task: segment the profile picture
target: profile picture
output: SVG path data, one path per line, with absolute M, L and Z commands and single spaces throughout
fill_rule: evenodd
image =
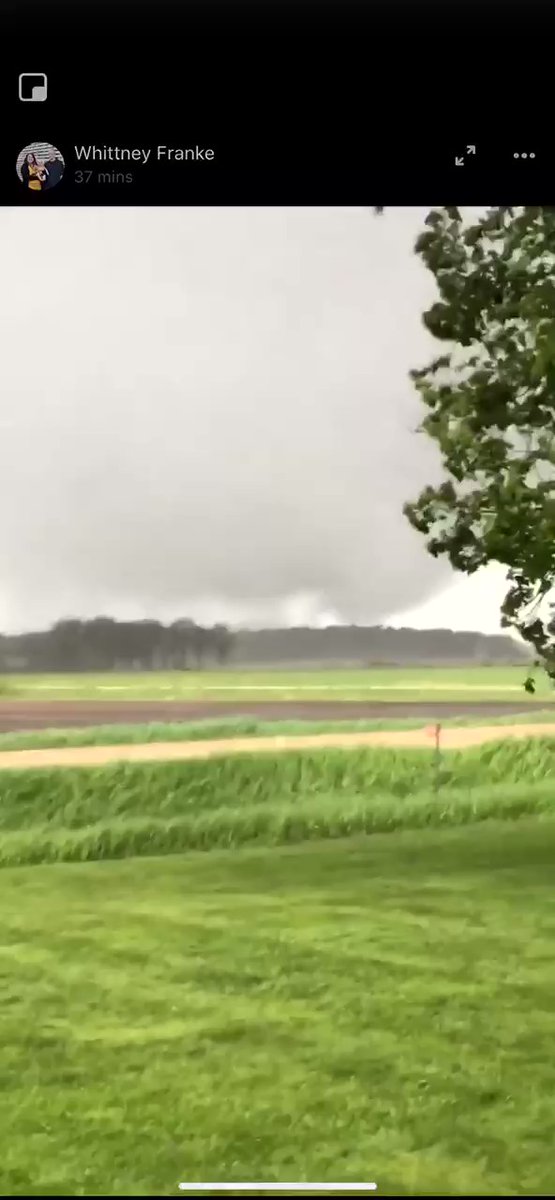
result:
M 55 187 L 62 179 L 65 167 L 63 156 L 57 148 L 49 143 L 36 142 L 30 144 L 23 149 L 18 156 L 16 164 L 16 169 L 19 179 L 28 190 L 35 192 L 48 191 Z

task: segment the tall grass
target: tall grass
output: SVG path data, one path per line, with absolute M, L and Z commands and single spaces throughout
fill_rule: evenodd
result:
M 298 803 L 284 801 L 190 811 L 161 817 L 153 814 L 126 816 L 118 815 L 81 826 L 74 823 L 65 827 L 54 822 L 3 832 L 0 841 L 0 867 L 63 861 L 68 862 L 170 854 L 190 850 L 232 849 L 251 844 L 276 845 L 349 836 L 362 833 L 373 834 L 428 827 L 457 826 L 498 818 L 511 819 L 555 814 L 555 787 L 546 783 L 534 785 L 499 785 L 473 791 L 451 790 L 443 796 L 429 791 L 402 798 L 389 795 L 361 796 L 320 796 L 318 800 L 301 798 Z
M 264 842 L 270 844 L 443 824 L 453 825 L 500 816 L 512 818 L 555 811 L 555 743 L 550 739 L 525 742 L 501 742 L 443 755 L 439 790 L 434 791 L 432 752 L 375 750 L 297 752 L 171 763 L 119 764 L 102 768 L 14 771 L 0 773 L 0 865 L 120 857 Z

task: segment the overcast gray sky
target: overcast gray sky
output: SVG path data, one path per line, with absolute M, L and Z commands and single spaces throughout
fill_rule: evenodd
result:
M 438 474 L 432 445 L 414 432 L 422 412 L 406 373 L 436 352 L 420 321 L 434 285 L 411 250 L 426 210 L 390 210 L 380 219 L 364 208 L 170 209 L 39 209 L 3 210 L 1 241 L 2 399 L 0 413 L 0 484 L 3 570 L 0 574 L 0 629 L 37 627 L 66 615 L 218 619 L 244 623 L 312 621 L 325 618 L 374 622 L 408 611 L 418 621 L 428 599 L 452 588 L 440 624 L 468 627 L 469 598 L 456 608 L 461 583 L 472 584 L 477 627 L 485 606 L 474 581 L 454 581 L 449 569 L 432 561 L 400 512 L 403 503 Z

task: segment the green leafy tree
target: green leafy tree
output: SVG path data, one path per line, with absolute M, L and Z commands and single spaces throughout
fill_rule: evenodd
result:
M 445 555 L 455 569 L 469 574 L 494 561 L 507 567 L 508 589 L 502 608 L 502 624 L 518 631 L 536 652 L 536 662 L 555 680 L 555 610 L 548 597 L 555 585 L 555 210 L 535 207 L 496 207 L 469 227 L 455 207 L 431 210 L 416 245 L 416 251 L 434 276 L 440 296 L 423 317 L 427 330 L 445 345 L 445 353 L 411 375 L 427 411 L 421 427 L 438 445 L 446 477 L 438 487 L 426 487 L 415 502 L 405 505 L 405 513 L 412 525 L 427 537 L 427 548 L 434 557 Z M 533 677 L 526 679 L 526 690 L 534 691 Z

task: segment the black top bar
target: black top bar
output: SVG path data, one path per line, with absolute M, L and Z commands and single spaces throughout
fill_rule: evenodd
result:
M 533 53 L 528 63 L 527 25 L 520 30 L 518 50 L 503 40 L 509 29 L 514 35 L 517 10 L 508 5 L 420 5 L 391 0 L 387 6 L 347 0 L 334 4 L 307 0 L 234 4 L 230 0 L 203 0 L 203 4 L 21 5 L 17 19 L 21 30 L 25 11 L 25 36 L 5 37 L 0 75 L 0 103 L 6 119 L 0 167 L 0 205 L 289 205 L 302 204 L 427 205 L 436 201 L 463 205 L 548 204 L 555 198 L 555 144 L 550 127 L 552 102 L 542 104 L 529 88 L 525 66 L 533 67 L 536 81 L 550 81 L 548 8 L 526 5 L 527 18 L 534 24 Z M 65 162 L 60 184 L 41 190 L 28 189 L 15 171 L 23 149 L 34 144 L 54 144 Z M 45 100 L 21 100 L 19 76 L 35 72 L 47 79 Z

